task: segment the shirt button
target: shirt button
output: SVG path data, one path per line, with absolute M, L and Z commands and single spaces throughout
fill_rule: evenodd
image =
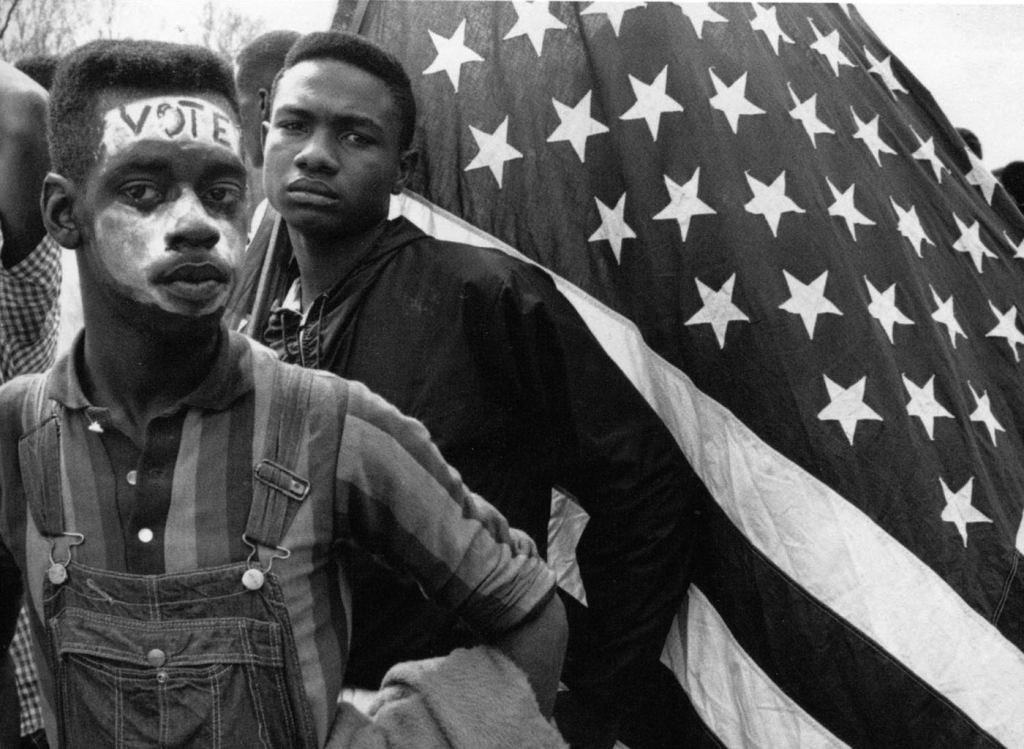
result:
M 126 480 L 129 485 L 135 486 L 137 482 L 137 470 L 132 470 L 127 473 Z
M 152 530 L 148 528 L 141 528 L 138 532 L 138 539 L 143 543 L 148 543 L 153 540 L 154 534 Z
M 151 666 L 158 668 L 164 664 L 166 660 L 166 656 L 163 650 L 157 649 L 151 649 L 147 655 L 147 660 Z

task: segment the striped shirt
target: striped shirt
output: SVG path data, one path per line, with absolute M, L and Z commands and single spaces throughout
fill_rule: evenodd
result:
M 361 385 L 318 371 L 305 417 L 295 472 L 309 479 L 311 488 L 281 543 L 291 556 L 274 561 L 273 570 L 280 578 L 297 643 L 304 683 L 321 745 L 334 714 L 348 653 L 348 612 L 343 573 L 339 574 L 340 546 L 352 541 L 413 575 L 427 594 L 458 611 L 474 626 L 497 635 L 524 620 L 554 594 L 554 575 L 539 557 L 516 552 L 503 516 L 464 487 L 458 474 L 445 464 L 422 424 L 405 416 Z M 261 460 L 269 399 L 267 371 L 282 365 L 270 350 L 235 333 L 224 334 L 216 363 L 202 384 L 173 408 L 150 422 L 143 445 L 135 445 L 112 422 L 108 411 L 92 406 L 82 391 L 76 362 L 81 361 L 82 338 L 55 366 L 46 392 L 65 407 L 61 428 L 64 503 L 68 529 L 83 534 L 86 542 L 74 549 L 75 562 L 110 570 L 146 574 L 181 572 L 246 560 L 250 550 L 242 540 L 252 494 L 252 466 Z M 37 643 L 41 635 L 41 591 L 48 550 L 23 506 L 17 443 L 24 422 L 24 380 L 0 388 L 0 587 L 11 585 L 15 568 L 29 572 L 24 576 Z M 45 671 L 41 675 L 48 725 L 52 725 L 52 679 Z
M 18 374 L 44 371 L 52 362 L 56 348 L 59 323 L 59 301 L 62 269 L 60 256 L 61 248 L 47 235 L 29 255 L 11 268 L 0 267 L 0 382 L 6 381 Z M 0 249 L 4 239 L 0 233 Z

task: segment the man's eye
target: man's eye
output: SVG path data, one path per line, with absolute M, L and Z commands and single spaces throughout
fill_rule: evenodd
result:
M 349 131 L 341 135 L 341 141 L 361 146 L 372 145 L 375 141 L 371 138 L 361 133 Z
M 156 186 L 151 183 L 132 183 L 122 188 L 122 193 L 133 206 L 141 208 L 146 208 L 155 206 L 162 199 L 162 193 Z
M 209 188 L 204 194 L 204 200 L 208 203 L 222 209 L 228 209 L 240 203 L 242 199 L 242 189 L 236 185 L 230 184 L 221 184 Z
M 291 133 L 302 133 L 305 129 L 305 123 L 298 121 L 281 121 L 274 126 L 279 129 Z

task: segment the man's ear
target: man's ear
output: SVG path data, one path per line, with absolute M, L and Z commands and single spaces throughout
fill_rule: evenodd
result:
M 392 194 L 397 195 L 401 193 L 410 179 L 418 163 L 419 153 L 418 149 L 409 149 L 401 154 L 399 164 L 399 173 L 391 189 Z
M 51 171 L 45 178 L 41 196 L 41 208 L 44 223 L 48 232 L 59 245 L 68 249 L 78 249 L 81 245 L 83 236 L 73 211 L 76 193 L 74 182 Z

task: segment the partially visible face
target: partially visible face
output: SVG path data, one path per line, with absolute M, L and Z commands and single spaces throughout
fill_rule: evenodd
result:
M 241 124 L 242 146 L 249 163 L 256 167 L 261 167 L 263 162 L 262 149 L 262 126 L 263 120 L 262 99 L 260 95 L 260 85 L 268 91 L 278 70 L 272 67 L 260 68 L 256 78 L 262 82 L 257 87 L 237 85 L 237 94 Z
M 411 165 L 400 146 L 401 127 L 398 109 L 387 86 L 376 77 L 352 65 L 334 60 L 309 60 L 288 69 L 279 79 L 264 148 L 264 183 L 269 201 L 282 214 L 291 229 L 317 236 L 352 237 L 366 231 L 387 218 L 391 194 L 400 191 Z
M 85 270 L 104 292 L 141 310 L 155 310 L 191 319 L 223 311 L 246 243 L 245 209 L 246 173 L 241 156 L 239 129 L 225 99 L 210 96 L 174 95 L 142 98 L 109 94 L 101 100 L 99 109 L 104 125 L 99 157 L 90 171 L 75 209 L 86 240 L 82 260 Z

